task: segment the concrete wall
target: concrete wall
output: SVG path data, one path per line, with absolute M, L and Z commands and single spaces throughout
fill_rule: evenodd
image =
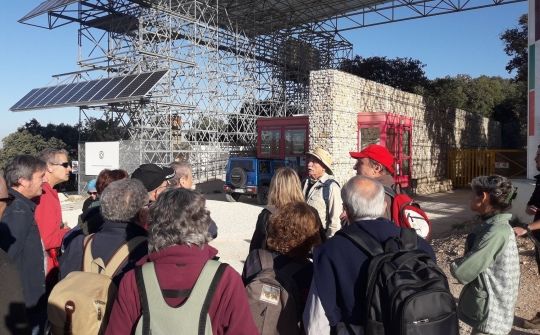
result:
M 361 112 L 388 112 L 413 118 L 413 160 L 412 177 L 418 180 L 417 193 L 430 193 L 448 190 L 452 186 L 447 177 L 447 151 L 454 148 L 496 147 L 500 145 L 500 131 L 497 123 L 477 115 L 460 110 L 444 111 L 434 111 L 426 107 L 421 96 L 405 92 L 336 70 L 311 71 L 310 80 L 310 96 L 309 100 L 310 134 L 309 143 L 312 148 L 318 146 L 325 148 L 332 154 L 335 162 L 333 169 L 337 179 L 342 183 L 354 175 L 353 161 L 347 152 L 357 150 L 357 115 Z

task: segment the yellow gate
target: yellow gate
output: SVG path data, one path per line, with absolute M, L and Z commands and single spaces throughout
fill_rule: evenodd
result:
M 454 187 L 467 187 L 475 176 L 497 174 L 512 178 L 526 176 L 526 150 L 499 150 L 477 149 L 462 149 L 460 150 L 453 150 L 449 152 L 448 159 L 448 169 L 449 177 L 452 181 Z

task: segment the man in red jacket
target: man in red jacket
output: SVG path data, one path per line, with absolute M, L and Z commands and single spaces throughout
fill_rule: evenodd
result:
M 58 184 L 68 180 L 71 169 L 67 151 L 63 149 L 57 149 L 47 148 L 42 151 L 39 156 L 47 165 L 45 176 L 45 181 L 42 186 L 43 193 L 40 197 L 36 199 L 37 206 L 35 210 L 35 220 L 38 226 L 40 234 L 47 256 L 47 262 L 46 281 L 48 290 L 52 289 L 58 278 L 58 263 L 57 256 L 64 236 L 69 230 L 69 228 L 64 228 L 62 220 L 62 214 L 61 207 L 57 191 L 53 187 Z

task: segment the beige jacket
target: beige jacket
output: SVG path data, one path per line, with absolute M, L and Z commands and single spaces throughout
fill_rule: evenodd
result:
M 328 208 L 326 208 L 326 204 L 323 197 L 323 184 L 329 179 L 333 179 L 333 177 L 325 173 L 311 188 L 307 194 L 306 193 L 309 183 L 308 179 L 305 180 L 303 184 L 303 193 L 308 204 L 316 209 L 326 231 L 326 235 L 328 238 L 334 235 L 341 228 L 341 224 L 339 216 L 342 212 L 341 188 L 337 182 L 331 182 L 329 192 Z

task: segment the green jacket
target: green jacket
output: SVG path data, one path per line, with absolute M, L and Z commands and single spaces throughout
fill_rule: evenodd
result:
M 473 231 L 467 238 L 465 256 L 451 264 L 450 269 L 453 276 L 461 283 L 465 285 L 460 296 L 458 312 L 461 319 L 466 323 L 484 332 L 492 334 L 506 334 L 510 331 L 513 319 L 514 308 L 517 296 L 519 281 L 519 258 L 514 234 L 509 222 L 513 215 L 503 213 L 491 217 Z

